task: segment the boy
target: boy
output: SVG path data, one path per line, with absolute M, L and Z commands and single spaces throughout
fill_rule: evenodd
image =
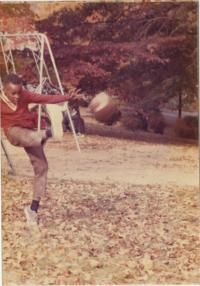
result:
M 28 104 L 33 103 L 43 104 L 60 103 L 78 98 L 79 95 L 74 93 L 67 95 L 42 95 L 33 93 L 23 89 L 21 78 L 15 74 L 9 74 L 4 82 L 4 94 L 1 94 L 1 124 L 4 130 L 4 132 L 9 142 L 15 146 L 23 147 L 29 157 L 34 170 L 33 198 L 30 206 L 26 206 L 24 210 L 28 225 L 37 225 L 38 221 L 37 213 L 42 196 L 45 194 L 47 179 L 48 164 L 44 152 L 43 146 L 47 139 L 52 136 L 51 130 L 42 130 L 38 132 L 36 129 L 37 125 L 37 114 L 28 110 Z

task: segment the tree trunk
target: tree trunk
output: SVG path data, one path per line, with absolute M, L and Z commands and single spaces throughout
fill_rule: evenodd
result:
M 180 89 L 178 96 L 179 97 L 178 108 L 178 118 L 180 119 L 182 116 L 182 93 Z

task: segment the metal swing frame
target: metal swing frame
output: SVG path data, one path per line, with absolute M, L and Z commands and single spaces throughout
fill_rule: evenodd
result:
M 42 93 L 43 86 L 46 81 L 52 82 L 48 67 L 45 61 L 45 52 L 47 52 L 49 56 L 57 84 L 57 86 L 61 94 L 64 95 L 64 91 L 63 89 L 58 71 L 53 54 L 49 41 L 46 35 L 41 33 L 36 32 L 34 33 L 18 33 L 14 34 L 4 33 L 0 33 L 0 44 L 5 65 L 7 74 L 12 73 L 10 72 L 16 73 L 16 68 L 13 55 L 12 50 L 18 49 L 22 50 L 26 48 L 30 51 L 34 60 L 36 67 L 37 73 L 38 71 L 39 84 L 37 88 L 37 93 Z M 66 109 L 76 146 L 79 152 L 81 151 L 78 139 L 75 130 L 73 122 L 69 111 L 68 104 L 66 104 Z M 40 130 L 41 120 L 41 104 L 39 104 L 38 113 L 38 131 Z M 13 40 L 21 40 L 21 48 L 13 48 L 12 43 Z M 13 166 L 10 158 L 5 148 L 3 148 L 5 154 L 8 160 L 9 165 Z M 3 85 L 1 79 L 1 74 L 0 76 L 0 92 L 3 93 Z M 3 142 L 1 146 L 6 146 Z M 13 174 L 15 169 L 11 168 L 13 172 Z

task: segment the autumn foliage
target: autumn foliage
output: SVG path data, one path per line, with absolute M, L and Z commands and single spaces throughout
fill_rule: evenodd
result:
M 121 3 L 82 3 L 73 10 L 70 6 L 56 12 L 47 18 L 39 21 L 30 9 L 30 4 L 0 4 L 0 30 L 9 32 L 18 31 L 24 32 L 33 31 L 34 27 L 39 31 L 47 33 L 51 43 L 62 80 L 68 86 L 74 86 L 83 90 L 86 94 L 91 95 L 106 89 L 113 95 L 117 96 L 124 101 L 131 103 L 136 109 L 141 108 L 148 110 L 167 102 L 172 98 L 182 97 L 182 104 L 187 103 L 187 105 L 197 100 L 197 2 L 148 2 Z M 24 62 L 25 51 L 18 63 Z M 28 65 L 33 70 L 29 60 Z M 3 67 L 0 59 L 1 68 Z
M 197 3 L 155 2 L 157 3 L 89 3 L 78 6 L 75 10 L 65 9 L 55 13 L 47 19 L 37 23 L 37 29 L 48 34 L 52 41 L 54 52 L 63 80 L 82 89 L 89 94 L 106 89 L 121 98 L 144 108 L 149 109 L 177 96 L 180 92 L 185 95 L 185 100 L 193 101 L 197 95 Z

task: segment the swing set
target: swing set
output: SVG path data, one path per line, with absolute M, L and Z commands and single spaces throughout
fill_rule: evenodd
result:
M 52 79 L 54 79 L 54 86 L 59 90 L 60 94 L 64 95 L 64 91 L 63 88 L 58 71 L 53 54 L 49 41 L 46 35 L 41 33 L 18 33 L 14 34 L 4 33 L 0 33 L 0 52 L 3 56 L 3 60 L 7 74 L 12 73 L 17 73 L 16 66 L 13 54 L 13 51 L 16 50 L 24 51 L 26 49 L 29 51 L 28 56 L 30 59 L 30 54 L 36 67 L 38 81 L 37 82 L 37 86 L 34 92 L 42 93 L 45 83 L 52 85 Z M 51 124 L 54 124 L 59 123 L 60 125 L 58 133 L 63 135 L 62 122 L 62 116 L 63 106 L 62 108 L 58 105 L 50 105 L 46 105 L 47 110 L 50 117 Z M 80 148 L 78 139 L 75 130 L 74 125 L 72 120 L 67 101 L 64 105 L 65 110 L 67 113 L 69 120 L 74 139 L 78 150 L 80 153 Z M 3 139 L 1 135 L 1 145 L 6 157 L 12 172 L 12 175 L 16 173 L 14 166 L 6 148 L 5 141 L 4 143 Z M 40 103 L 38 106 L 38 115 L 37 130 L 39 131 L 41 127 L 41 117 L 42 107 Z M 0 95 L 3 96 L 4 94 L 2 78 L 1 71 L 0 73 Z M 50 58 L 50 63 L 47 64 L 45 58 L 48 54 L 49 60 Z

